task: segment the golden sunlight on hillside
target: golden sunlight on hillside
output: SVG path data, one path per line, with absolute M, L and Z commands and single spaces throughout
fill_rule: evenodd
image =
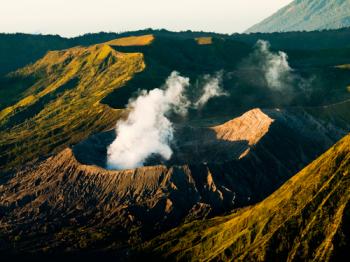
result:
M 196 42 L 200 45 L 208 45 L 212 44 L 212 37 L 198 37 L 200 38 L 195 38 Z
M 105 43 L 112 46 L 141 46 L 150 45 L 154 40 L 154 36 L 150 34 L 150 35 L 137 36 L 133 36 L 115 39 L 108 42 Z

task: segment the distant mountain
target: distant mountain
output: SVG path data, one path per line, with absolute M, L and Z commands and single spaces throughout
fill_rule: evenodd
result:
M 300 31 L 311 31 L 329 29 L 337 29 L 350 26 L 350 0 L 296 0 L 291 3 L 260 23 L 257 24 L 247 30 L 246 33 L 263 32 L 277 32 Z
M 237 211 L 230 215 L 204 221 L 197 221 L 173 230 L 157 238 L 146 245 L 146 250 L 159 260 L 175 261 L 345 261 L 349 256 L 350 232 L 349 228 L 350 214 L 350 136 L 347 136 L 310 165 L 292 178 L 273 194 L 265 200 L 257 205 Z

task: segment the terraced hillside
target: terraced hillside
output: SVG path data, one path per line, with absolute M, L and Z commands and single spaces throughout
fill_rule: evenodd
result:
M 343 259 L 349 256 L 349 242 L 350 238 L 348 225 L 350 217 L 350 136 L 348 135 L 315 161 L 292 178 L 273 194 L 265 200 L 257 205 L 239 210 L 230 215 L 209 220 L 190 223 L 175 229 L 153 240 L 143 247 L 153 255 L 167 260 L 206 261 L 212 260 L 229 261 L 233 260 L 256 261 L 300 261 L 313 260 L 322 261 Z
M 105 43 L 88 47 L 77 47 L 61 51 L 52 51 L 35 63 L 15 72 L 10 76 L 24 79 L 29 78 L 36 79 L 30 87 L 26 86 L 16 94 L 16 103 L 0 111 L 0 156 L 1 172 L 48 154 L 56 152 L 65 146 L 82 140 L 92 133 L 102 131 L 113 126 L 121 112 L 100 103 L 100 101 L 115 89 L 121 87 L 137 73 L 143 70 L 145 66 L 142 54 L 138 53 L 131 54 L 118 52 Z

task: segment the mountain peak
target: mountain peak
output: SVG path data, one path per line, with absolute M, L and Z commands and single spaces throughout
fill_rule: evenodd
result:
M 249 145 L 251 146 L 257 143 L 268 131 L 270 127 L 274 120 L 267 115 L 260 109 L 256 108 L 249 111 L 245 113 L 241 116 L 233 119 L 221 125 L 212 128 L 216 133 L 217 138 L 221 140 L 230 141 L 248 141 Z
M 304 31 L 309 31 L 331 29 L 337 29 L 350 26 L 350 1 L 344 0 L 321 0 L 317 1 L 309 0 L 296 0 L 278 11 L 274 14 L 261 22 L 253 26 L 246 31 L 247 33 L 262 32 L 270 33 L 271 32 Z

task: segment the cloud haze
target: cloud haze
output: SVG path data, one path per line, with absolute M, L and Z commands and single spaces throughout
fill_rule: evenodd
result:
M 60 34 L 66 36 L 73 36 L 90 32 L 111 31 L 115 32 L 148 28 L 165 28 L 171 30 L 200 30 L 226 33 L 241 32 L 254 24 L 259 22 L 290 2 L 292 0 L 219 0 L 215 1 L 187 0 L 170 1 L 156 0 L 141 1 L 137 0 L 102 0 L 98 1 L 92 0 L 29 0 L 12 0 L 10 1 L 2 1 L 0 12 L 0 32 L 24 32 L 29 33 L 40 32 L 44 34 Z

